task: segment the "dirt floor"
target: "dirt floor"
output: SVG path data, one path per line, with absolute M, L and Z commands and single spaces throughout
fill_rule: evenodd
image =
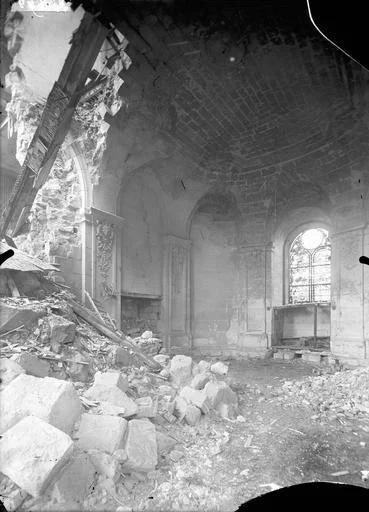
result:
M 368 486 L 361 478 L 361 470 L 369 470 L 369 419 L 341 419 L 322 423 L 314 417 L 314 412 L 308 405 L 286 406 L 273 391 L 287 380 L 299 380 L 314 373 L 313 366 L 299 361 L 287 362 L 271 360 L 230 362 L 229 380 L 240 398 L 240 413 L 245 418 L 245 422 L 221 420 L 213 416 L 204 417 L 200 425 L 193 427 L 174 425 L 170 427 L 170 435 L 175 435 L 179 442 L 171 457 L 178 460 L 163 460 L 158 469 L 150 476 L 151 480 L 133 485 L 135 499 L 129 501 L 134 510 L 211 510 L 234 511 L 245 501 L 276 488 L 301 483 L 315 481 L 341 482 L 362 486 Z M 122 487 L 121 503 L 127 504 L 124 489 L 127 482 Z M 347 472 L 340 476 L 331 475 L 337 472 Z M 116 510 L 129 510 L 122 506 Z

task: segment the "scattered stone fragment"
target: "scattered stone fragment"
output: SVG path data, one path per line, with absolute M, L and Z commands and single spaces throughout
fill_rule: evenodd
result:
M 120 462 L 121 463 L 126 461 L 128 457 L 126 451 L 122 448 L 115 450 L 113 454 L 114 458 Z
M 216 407 L 216 410 L 220 415 L 223 418 L 232 419 L 236 417 L 237 413 L 237 406 L 233 403 L 227 403 L 221 402 L 223 403 L 219 403 Z
M 20 365 L 24 370 L 27 374 L 42 378 L 48 376 L 50 369 L 50 364 L 45 360 L 39 359 L 36 355 L 25 352 L 21 352 L 23 353 L 13 355 L 11 359 Z
M 170 377 L 170 373 L 168 369 L 166 368 L 164 368 L 164 369 L 160 371 L 160 375 L 163 377 L 168 378 Z
M 188 424 L 192 426 L 197 424 L 199 421 L 201 417 L 201 410 L 197 407 L 194 405 L 192 405 L 191 404 L 187 406 L 185 414 L 185 419 L 187 423 Z
M 91 450 L 95 449 L 112 454 L 116 450 L 122 447 L 123 439 L 127 425 L 127 421 L 123 418 L 115 416 L 94 415 L 85 413 L 82 416 L 78 432 L 76 436 L 78 439 L 78 446 L 83 450 Z
M 86 382 L 90 380 L 92 365 L 93 362 L 91 357 L 86 354 L 83 354 L 77 351 L 73 352 L 75 353 L 70 354 L 69 359 L 67 363 L 67 372 L 69 376 L 73 381 Z M 87 364 L 80 364 L 82 363 L 89 363 Z
M 210 369 L 211 365 L 210 362 L 204 361 L 206 360 L 201 360 L 196 366 L 196 371 L 195 369 L 194 374 L 200 373 L 204 373 L 211 370 Z
M 0 394 L 0 433 L 4 432 L 23 418 L 29 415 L 37 416 L 39 418 L 67 433 L 70 434 L 75 423 L 79 418 L 82 411 L 82 405 L 77 393 L 72 383 L 48 377 L 42 379 L 29 375 L 21 374 L 8 385 Z
M 4 358 L 0 358 L 0 370 L 1 386 L 5 386 L 13 380 L 19 375 L 25 373 L 25 371 L 15 360 Z
M 96 471 L 88 454 L 84 453 L 78 453 L 72 456 L 70 461 L 65 466 L 57 477 L 57 480 L 51 491 L 51 495 L 59 502 L 70 502 L 81 503 L 91 491 L 93 486 Z
M 153 334 L 152 331 L 145 331 L 141 336 L 142 339 L 149 339 L 153 338 Z
M 169 395 L 174 397 L 175 391 L 171 386 L 165 385 L 160 385 L 157 389 L 159 395 L 162 396 Z
M 199 373 L 193 377 L 191 383 L 190 382 L 190 387 L 199 390 L 203 389 L 206 383 L 210 381 L 210 377 L 208 373 Z
M 138 412 L 137 410 L 136 417 L 139 418 L 145 418 L 143 417 L 151 418 L 155 417 L 157 413 L 157 402 L 152 401 L 154 400 L 149 396 L 138 398 L 135 401 L 138 407 Z
M 99 371 L 95 373 L 94 381 L 94 385 L 99 386 L 99 385 L 108 387 L 112 387 L 116 386 L 122 391 L 126 392 L 129 386 L 127 376 L 118 371 L 110 370 L 103 373 Z
M 102 401 L 100 403 L 100 409 L 103 415 L 120 416 L 124 417 L 126 413 L 126 409 L 123 407 L 116 406 L 108 402 Z
M 134 401 L 127 396 L 128 395 L 116 386 L 109 387 L 95 384 L 85 393 L 86 398 L 96 401 L 107 402 L 115 406 L 123 408 L 125 411 L 123 416 L 127 417 L 131 416 L 137 413 L 138 407 Z
M 185 400 L 186 402 L 196 406 L 205 414 L 207 414 L 211 407 L 211 403 L 205 391 L 206 390 L 196 390 L 188 386 L 186 386 L 180 391 L 179 396 Z
M 183 397 L 179 396 L 177 396 L 174 401 L 174 407 L 173 414 L 177 417 L 181 419 L 185 416 L 188 403 Z
M 211 372 L 215 373 L 215 374 L 224 376 L 227 375 L 228 371 L 228 366 L 222 362 L 220 361 L 219 361 L 211 365 Z
M 61 352 L 62 344 L 73 343 L 75 336 L 75 324 L 64 318 L 60 316 L 54 314 L 50 314 L 44 318 L 42 338 L 44 342 L 49 340 L 52 350 L 57 353 Z
M 109 355 L 113 365 L 116 365 L 122 367 L 128 367 L 132 364 L 134 359 L 132 354 L 126 349 L 117 345 L 114 345 L 111 349 Z
M 41 494 L 64 464 L 68 461 L 73 451 L 73 442 L 68 435 L 42 420 L 33 416 L 28 416 L 20 421 L 6 432 L 0 441 L 0 465 L 2 473 L 8 476 L 20 487 L 36 498 Z
M 157 447 L 155 426 L 149 421 L 139 420 L 131 420 L 128 425 L 128 429 L 125 448 L 128 458 L 122 467 L 128 470 L 148 472 L 154 469 L 157 463 Z
M 182 451 L 176 450 L 172 450 L 169 455 L 169 457 L 172 461 L 176 462 L 180 460 L 180 459 L 184 457 L 184 453 Z
M 229 404 L 233 404 L 237 405 L 238 401 L 236 393 L 224 382 L 220 381 L 215 382 L 208 382 L 205 386 L 204 391 L 207 397 L 209 398 L 211 406 L 214 408 L 221 403 Z
M 182 355 L 177 355 L 172 358 L 170 365 L 170 369 L 169 367 L 170 374 L 172 381 L 175 385 L 182 385 L 186 383 L 190 380 L 191 376 L 192 364 L 192 358 L 188 356 Z
M 154 356 L 153 359 L 161 365 L 164 366 L 167 364 L 169 359 L 169 355 L 163 354 L 158 354 Z

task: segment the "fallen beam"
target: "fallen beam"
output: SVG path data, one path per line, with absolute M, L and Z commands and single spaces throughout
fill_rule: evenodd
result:
M 161 365 L 152 359 L 142 353 L 136 346 L 120 336 L 115 333 L 104 324 L 103 324 L 97 319 L 93 313 L 73 300 L 68 301 L 72 308 L 75 313 L 101 333 L 113 341 L 133 352 L 139 359 L 153 370 L 155 371 L 159 371 L 162 369 Z

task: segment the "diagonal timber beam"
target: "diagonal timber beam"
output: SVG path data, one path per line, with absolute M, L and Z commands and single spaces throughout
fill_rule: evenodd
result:
M 73 35 L 70 49 L 58 79 L 55 83 L 47 99 L 40 123 L 29 146 L 25 159 L 6 208 L 0 220 L 0 241 L 5 235 L 16 236 L 26 221 L 37 193 L 46 180 L 54 163 L 59 149 L 65 138 L 70 126 L 75 108 L 85 89 L 85 83 L 91 71 L 104 40 L 111 31 L 108 27 L 99 22 L 97 18 L 86 12 L 80 25 Z

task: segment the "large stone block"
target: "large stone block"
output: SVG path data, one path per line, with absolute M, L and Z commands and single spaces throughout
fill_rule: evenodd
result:
M 25 373 L 25 370 L 17 362 L 10 359 L 4 358 L 0 358 L 0 371 L 1 385 L 5 387 L 7 385 L 19 375 Z
M 128 426 L 128 431 L 125 446 L 125 450 L 127 454 L 127 460 L 123 465 L 123 469 L 129 471 L 133 471 L 148 472 L 154 469 L 158 461 L 157 456 L 157 446 L 155 426 L 149 421 L 143 420 L 130 420 Z
M 46 488 L 70 457 L 73 451 L 73 442 L 68 435 L 42 420 L 33 416 L 28 416 L 20 421 L 3 435 L 0 441 L 0 462 L 1 472 L 9 477 L 20 487 L 35 497 L 39 496 Z
M 99 371 L 95 373 L 94 380 L 94 385 L 99 386 L 112 387 L 116 386 L 122 391 L 127 391 L 129 385 L 127 376 L 118 371 L 108 370 L 110 371 L 102 372 Z
M 190 380 L 191 376 L 192 368 L 192 358 L 188 356 L 182 355 L 177 355 L 172 358 L 170 363 L 170 367 L 169 369 L 171 378 L 173 383 L 179 386 L 186 383 Z
M 188 404 L 194 405 L 200 409 L 204 414 L 208 413 L 211 407 L 211 403 L 207 395 L 204 390 L 196 390 L 186 385 L 179 393 L 179 397 L 183 398 Z
M 123 440 L 127 425 L 127 421 L 123 418 L 116 416 L 108 416 L 88 414 L 84 413 L 82 416 L 78 432 L 77 431 L 76 437 L 78 440 L 78 446 L 83 450 L 98 450 L 112 454 L 116 450 L 122 447 Z
M 232 404 L 237 405 L 238 401 L 236 393 L 223 381 L 219 381 L 215 382 L 209 382 L 205 385 L 204 392 L 209 399 L 210 403 L 213 408 L 217 407 L 219 403 Z
M 223 376 L 227 375 L 228 371 L 228 366 L 222 362 L 220 360 L 212 365 L 211 366 L 211 372 L 215 373 L 215 374 Z
M 95 468 L 88 454 L 81 452 L 73 455 L 66 465 L 57 476 L 57 480 L 51 490 L 51 495 L 59 502 L 67 502 L 81 503 L 92 490 L 95 478 L 96 472 Z
M 12 355 L 12 360 L 19 364 L 23 368 L 27 374 L 42 378 L 48 376 L 50 368 L 50 364 L 46 361 L 38 358 L 36 355 L 29 353 L 24 352 L 19 354 Z
M 57 428 L 69 434 L 71 433 L 75 422 L 79 419 L 82 411 L 82 405 L 77 393 L 72 383 L 48 377 L 42 379 L 29 375 L 22 374 L 12 381 L 0 394 L 0 433 L 4 432 L 10 428 L 23 418 L 30 415 L 36 416 Z
M 120 412 L 124 417 L 128 417 L 133 415 L 137 413 L 138 407 L 136 403 L 124 392 L 116 386 L 108 387 L 109 386 L 98 385 L 94 384 L 85 394 L 86 398 L 96 401 L 107 402 L 114 406 L 118 407 L 125 410 Z
M 197 407 L 195 405 L 189 404 L 186 409 L 185 416 L 186 423 L 192 426 L 197 424 L 199 421 L 201 417 L 201 410 Z

